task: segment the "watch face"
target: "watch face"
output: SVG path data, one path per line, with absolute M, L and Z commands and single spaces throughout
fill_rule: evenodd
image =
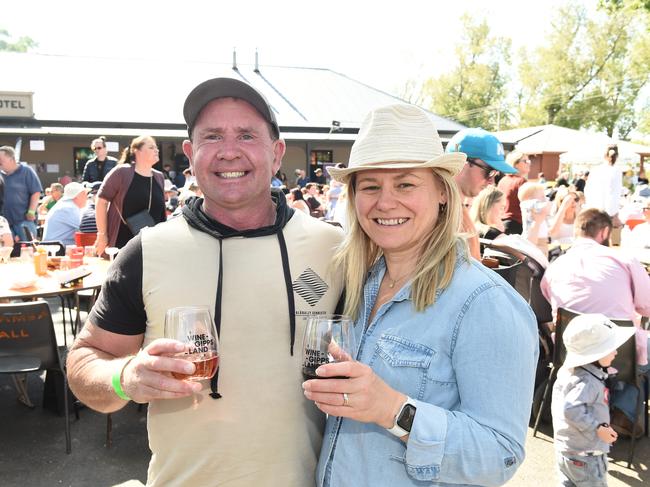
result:
M 411 430 L 414 419 L 416 412 L 416 407 L 411 404 L 406 404 L 404 407 L 397 420 L 397 425 L 406 431 L 410 432 Z

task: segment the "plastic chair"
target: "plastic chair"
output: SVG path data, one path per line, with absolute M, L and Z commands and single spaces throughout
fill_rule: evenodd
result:
M 43 301 L 22 303 L 0 304 L 0 334 L 4 337 L 0 341 L 0 373 L 9 374 L 23 374 L 45 370 L 58 371 L 63 376 L 61 395 L 63 393 L 65 425 L 66 453 L 71 453 L 71 444 L 68 399 L 68 387 L 64 364 L 58 349 L 52 317 L 47 302 Z M 26 389 L 24 384 L 19 384 L 19 392 L 26 396 Z
M 563 308 L 558 308 L 556 317 L 555 336 L 555 340 L 553 350 L 553 355 L 548 376 L 545 382 L 536 390 L 533 402 L 533 414 L 535 417 L 533 432 L 533 436 L 536 437 L 542 415 L 544 414 L 550 417 L 550 409 L 548 409 L 549 396 L 556 378 L 558 372 L 566 357 L 566 351 L 563 341 L 563 333 L 570 321 L 581 313 Z M 538 391 L 543 391 L 540 397 Z M 542 385 L 545 387 L 541 390 Z

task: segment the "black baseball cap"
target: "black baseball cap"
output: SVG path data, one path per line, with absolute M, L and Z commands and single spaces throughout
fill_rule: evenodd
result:
M 183 113 L 188 129 L 188 134 L 191 135 L 195 123 L 201 111 L 210 101 L 219 98 L 229 97 L 243 99 L 255 107 L 262 116 L 271 126 L 274 133 L 275 137 L 279 137 L 279 127 L 275 115 L 268 102 L 261 93 L 247 83 L 237 79 L 224 77 L 207 80 L 201 83 L 192 90 L 187 97 L 184 104 Z

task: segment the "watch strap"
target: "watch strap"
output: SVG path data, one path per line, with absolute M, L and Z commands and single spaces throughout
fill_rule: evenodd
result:
M 395 417 L 393 426 L 394 427 L 387 429 L 388 432 L 400 438 L 407 435 L 411 433 L 400 426 L 399 426 L 398 422 L 404 410 L 407 405 L 411 405 L 416 409 L 416 402 L 411 398 L 407 396 L 406 400 L 404 401 Z

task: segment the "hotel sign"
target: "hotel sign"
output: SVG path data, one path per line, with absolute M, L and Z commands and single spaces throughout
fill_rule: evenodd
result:
M 0 118 L 33 118 L 34 114 L 33 109 L 33 104 L 32 100 L 33 94 L 32 92 L 6 92 L 0 91 Z

